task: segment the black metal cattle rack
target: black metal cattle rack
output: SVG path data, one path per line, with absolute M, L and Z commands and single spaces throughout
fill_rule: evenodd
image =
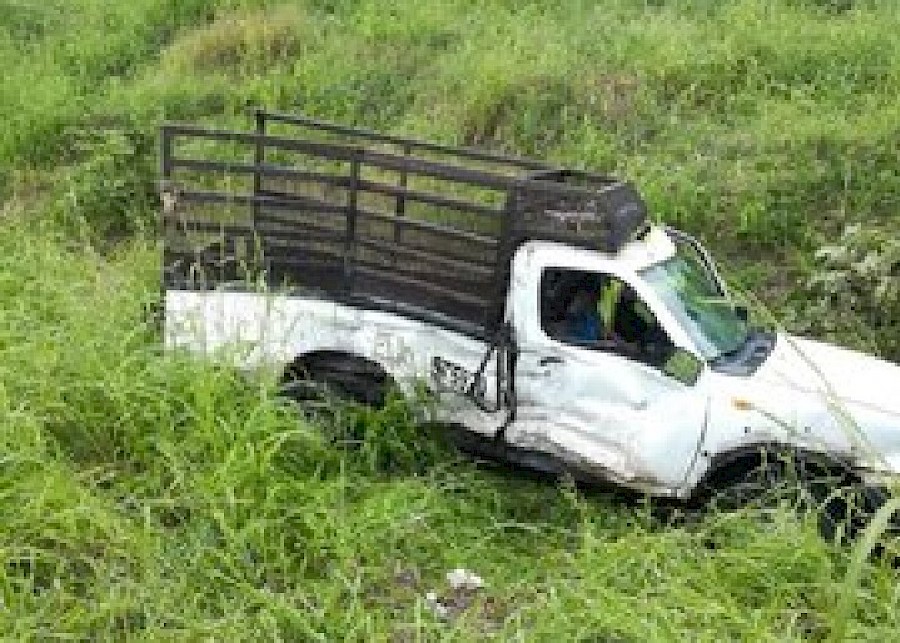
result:
M 645 205 L 632 187 L 613 178 L 467 148 L 447 146 L 294 116 L 257 110 L 254 132 L 225 131 L 194 125 L 168 124 L 161 127 L 162 221 L 165 238 L 164 285 L 168 289 L 248 288 L 293 288 L 356 304 L 436 318 L 477 336 L 494 335 L 502 319 L 511 259 L 517 247 L 526 240 L 542 238 L 613 253 L 646 227 Z

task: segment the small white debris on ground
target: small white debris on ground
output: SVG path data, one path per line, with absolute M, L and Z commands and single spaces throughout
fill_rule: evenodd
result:
M 462 568 L 457 568 L 447 573 L 446 577 L 447 581 L 451 588 L 456 591 L 465 590 L 472 591 L 480 589 L 484 586 L 484 582 L 481 577 L 473 573 Z
M 426 603 L 434 614 L 441 619 L 446 619 L 449 615 L 449 608 L 440 601 L 435 591 L 430 591 L 426 593 L 425 598 Z
M 480 576 L 462 568 L 458 568 L 446 573 L 446 579 L 450 590 L 444 595 L 440 595 L 434 590 L 425 593 L 425 602 L 435 616 L 443 620 L 457 616 L 473 604 L 477 592 L 484 587 L 484 581 Z

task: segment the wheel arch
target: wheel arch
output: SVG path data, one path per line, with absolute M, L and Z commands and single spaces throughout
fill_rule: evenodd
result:
M 706 471 L 694 487 L 691 496 L 692 500 L 704 500 L 710 495 L 736 481 L 762 464 L 766 458 L 789 459 L 802 465 L 804 470 L 841 478 L 846 481 L 856 481 L 858 477 L 854 472 L 851 462 L 847 457 L 807 448 L 775 442 L 758 442 L 737 447 L 715 455 L 711 459 Z
M 365 356 L 347 351 L 328 349 L 317 349 L 298 354 L 284 366 L 280 379 L 282 385 L 286 385 L 299 381 L 310 381 L 333 385 L 339 385 L 345 394 L 357 401 L 377 406 L 383 405 L 389 392 L 397 387 L 397 382 L 385 366 L 377 361 Z

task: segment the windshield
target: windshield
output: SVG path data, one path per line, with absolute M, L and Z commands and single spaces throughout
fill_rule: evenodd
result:
M 733 304 L 722 292 L 718 284 L 695 256 L 680 245 L 675 255 L 660 263 L 641 271 L 641 275 L 661 298 L 667 307 L 690 336 L 705 359 L 712 360 L 724 354 L 736 351 L 745 343 L 748 333 L 747 323 L 738 315 Z

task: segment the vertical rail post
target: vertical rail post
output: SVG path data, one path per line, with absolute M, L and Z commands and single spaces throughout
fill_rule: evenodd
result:
M 262 188 L 262 166 L 265 161 L 265 147 L 264 138 L 266 134 L 266 113 L 262 110 L 255 111 L 256 134 L 257 136 L 256 140 L 254 164 L 254 180 L 253 193 L 252 218 L 251 227 L 255 234 L 256 226 L 259 213 L 259 199 Z
M 516 240 L 514 236 L 517 229 L 515 217 L 519 209 L 518 205 L 520 197 L 521 183 L 517 180 L 512 182 L 507 192 L 506 202 L 502 216 L 500 233 L 497 246 L 497 253 L 495 267 L 493 301 L 489 309 L 490 318 L 486 325 L 488 329 L 499 332 L 504 322 L 504 308 L 506 304 L 506 295 L 509 285 L 512 256 L 516 248 Z
M 172 145 L 172 134 L 169 126 L 163 125 L 161 129 L 160 146 L 160 174 L 163 181 L 168 182 L 171 177 Z
M 408 185 L 408 176 L 407 165 L 405 161 L 403 167 L 400 174 L 399 187 L 405 192 L 398 195 L 397 199 L 395 212 L 396 218 L 394 229 L 394 239 L 395 243 L 399 244 L 401 239 L 401 233 L 400 218 L 405 217 L 406 207 L 406 196 L 405 191 Z M 402 148 L 404 160 L 407 161 L 412 151 L 410 143 L 405 143 Z
M 160 219 L 160 230 L 163 242 L 162 254 L 161 287 L 161 292 L 164 293 L 173 277 L 170 267 L 169 219 L 168 215 L 174 206 L 171 182 L 173 146 L 172 141 L 172 132 L 168 126 L 163 125 L 160 134 L 160 183 L 159 187 L 161 204 Z
M 488 331 L 496 345 L 497 355 L 496 359 L 497 405 L 498 410 L 507 407 L 507 418 L 494 436 L 495 440 L 503 441 L 509 424 L 515 419 L 515 376 L 514 333 L 507 323 L 504 313 L 511 281 L 511 267 L 513 256 L 518 244 L 518 218 L 522 196 L 522 186 L 520 180 L 514 180 L 508 189 L 506 202 L 501 222 L 500 238 L 498 244 L 495 271 L 494 300 L 489 309 L 490 318 L 487 325 Z
M 349 192 L 346 213 L 346 227 L 344 251 L 344 271 L 345 287 L 349 295 L 353 292 L 355 254 L 357 233 L 356 229 L 358 210 L 357 206 L 362 150 L 357 149 L 353 152 L 350 170 Z
M 255 113 L 256 138 L 254 158 L 253 195 L 251 210 L 251 237 L 248 241 L 246 258 L 249 264 L 255 266 L 254 273 L 258 274 L 257 270 L 263 270 L 269 273 L 266 265 L 263 240 L 258 233 L 257 229 L 260 207 L 260 195 L 262 188 L 262 167 L 265 162 L 265 147 L 264 138 L 266 134 L 266 122 L 267 116 L 265 111 L 258 108 Z M 267 274 L 267 278 L 271 276 Z
M 164 256 L 164 273 L 167 264 L 165 259 L 168 251 L 168 235 L 176 213 L 178 196 L 173 174 L 174 141 L 175 135 L 171 127 L 163 125 L 161 129 L 160 142 L 160 172 L 159 193 L 161 205 L 160 223 L 164 244 L 163 250 Z

